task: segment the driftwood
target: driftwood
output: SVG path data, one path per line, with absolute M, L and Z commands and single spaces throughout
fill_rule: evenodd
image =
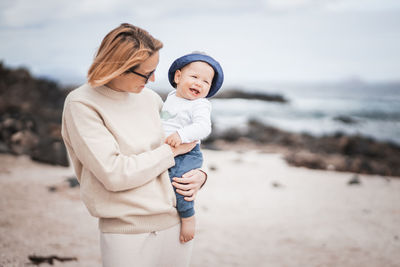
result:
M 47 263 L 51 265 L 53 265 L 55 260 L 62 262 L 69 261 L 75 261 L 79 260 L 75 257 L 60 257 L 55 255 L 47 256 L 41 256 L 31 255 L 27 257 L 29 258 L 29 260 L 35 265 L 39 265 L 43 263 Z

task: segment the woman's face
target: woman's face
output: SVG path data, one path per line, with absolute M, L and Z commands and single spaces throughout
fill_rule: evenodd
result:
M 139 75 L 140 74 L 144 76 L 148 76 L 152 72 L 155 70 L 159 62 L 159 52 L 155 52 L 155 53 L 142 63 L 134 70 L 139 74 L 137 74 L 130 72 L 125 73 L 115 78 L 108 83 L 106 85 L 112 89 L 118 91 L 134 93 L 140 93 L 144 87 L 147 82 L 146 78 Z M 155 74 L 153 73 L 148 80 L 154 82 L 155 80 Z

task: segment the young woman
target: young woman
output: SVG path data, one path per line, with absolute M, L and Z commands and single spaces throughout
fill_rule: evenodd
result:
M 81 196 L 91 215 L 99 218 L 100 242 L 103 266 L 108 267 L 137 266 L 188 266 L 191 254 L 192 242 L 179 243 L 180 220 L 175 207 L 176 198 L 168 176 L 168 169 L 174 165 L 174 156 L 186 153 L 194 147 L 196 143 L 184 144 L 176 148 L 163 143 L 165 138 L 160 120 L 159 113 L 163 103 L 161 99 L 156 93 L 145 87 L 146 82 L 155 80 L 154 73 L 159 61 L 159 51 L 164 45 L 144 30 L 129 24 L 122 24 L 105 36 L 89 70 L 87 83 L 72 91 L 65 100 L 62 124 L 62 135 L 80 184 Z M 206 174 L 199 170 L 194 170 L 176 179 L 174 185 L 180 194 L 186 196 L 186 200 L 193 200 L 197 192 L 206 179 Z

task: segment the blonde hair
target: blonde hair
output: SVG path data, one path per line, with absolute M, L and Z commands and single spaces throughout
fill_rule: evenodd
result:
M 93 62 L 88 72 L 88 81 L 90 85 L 95 86 L 104 85 L 116 77 L 124 73 L 129 69 L 138 67 L 138 66 L 152 55 L 163 47 L 162 42 L 156 39 L 146 31 L 140 28 L 127 23 L 123 23 L 105 36 L 96 54 Z

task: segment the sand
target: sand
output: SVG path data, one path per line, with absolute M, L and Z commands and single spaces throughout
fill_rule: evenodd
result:
M 209 180 L 196 199 L 197 229 L 191 266 L 289 266 L 378 266 L 400 266 L 400 178 L 359 175 L 360 184 L 347 185 L 354 174 L 289 167 L 279 154 L 265 154 L 253 150 L 241 152 L 204 150 L 205 165 L 209 170 Z M 77 257 L 78 261 L 62 262 L 56 261 L 53 266 L 100 266 L 97 223 L 89 214 L 79 198 L 79 188 L 70 188 L 65 180 L 74 175 L 71 168 L 58 167 L 37 163 L 24 156 L 0 155 L 0 266 L 30 266 L 28 255 Z M 47 263 L 40 266 L 51 266 Z

